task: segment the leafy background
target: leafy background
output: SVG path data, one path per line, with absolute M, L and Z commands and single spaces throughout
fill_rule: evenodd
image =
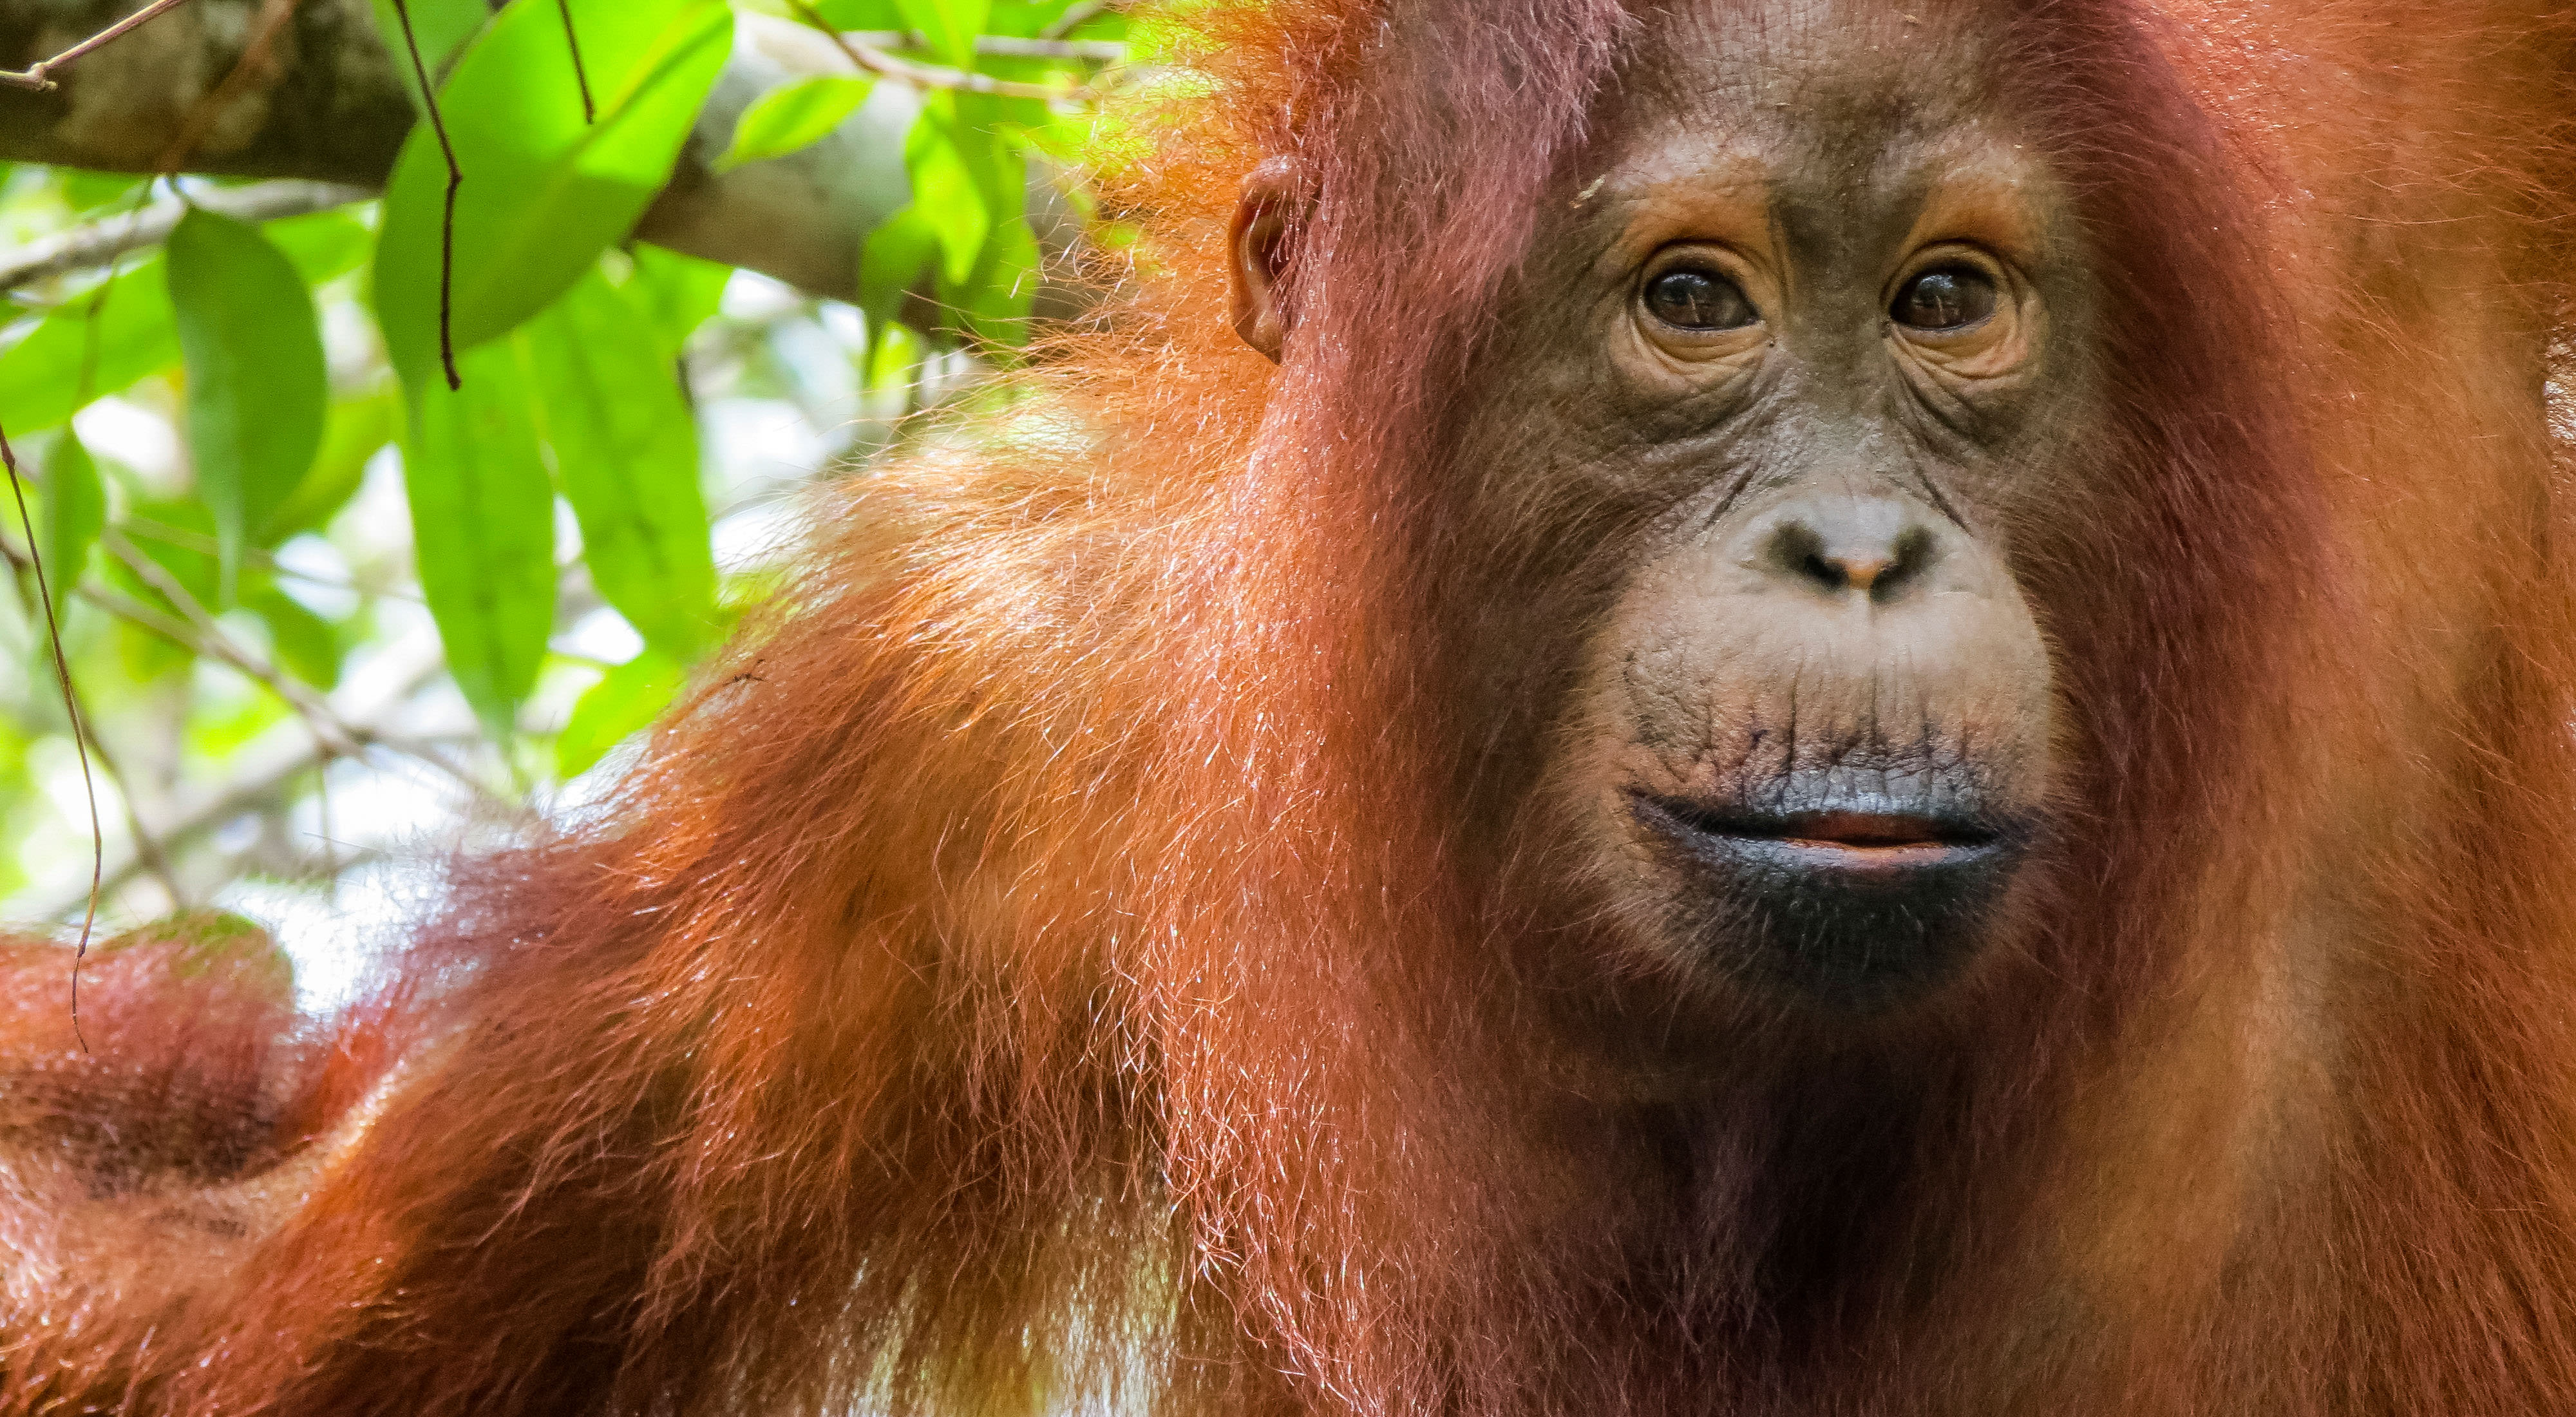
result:
M 68 930 L 84 916 L 93 867 L 92 794 L 104 853 L 101 934 L 182 909 L 231 908 L 274 927 L 297 956 L 308 1002 L 345 987 L 359 939 L 395 916 L 462 821 L 511 831 L 536 816 L 577 814 L 698 662 L 771 586 L 801 484 L 855 474 L 936 423 L 914 415 L 963 400 L 1025 339 L 1043 257 L 1027 219 L 1033 179 L 1066 191 L 1094 135 L 1095 95 L 1150 70 L 1128 61 L 1129 21 L 1112 6 L 1056 0 L 742 0 L 739 6 L 853 35 L 892 73 L 796 79 L 746 111 L 718 168 L 768 161 L 821 139 L 867 105 L 901 105 L 911 200 L 856 249 L 858 304 L 813 299 L 766 277 L 629 241 L 635 221 L 669 176 L 730 47 L 737 7 L 720 0 L 374 0 L 380 31 L 406 74 L 405 20 L 435 85 L 437 122 L 414 126 L 380 200 L 254 224 L 200 206 L 228 184 L 20 166 L 0 178 L 0 246 L 135 220 L 174 201 L 191 204 L 159 245 L 15 291 L 0 345 L 0 420 L 18 453 L 34 554 L 11 505 L 0 536 L 17 593 L 0 596 L 0 916 Z M 88 731 L 85 770 L 51 652 L 52 620 Z

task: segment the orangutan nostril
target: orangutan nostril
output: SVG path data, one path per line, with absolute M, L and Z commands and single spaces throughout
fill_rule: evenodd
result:
M 1938 558 L 1938 542 L 1920 522 L 1909 522 L 1893 535 L 1874 534 L 1855 526 L 1827 526 L 1820 530 L 1814 518 L 1798 517 L 1783 521 L 1772 533 L 1760 559 L 1774 571 L 1795 582 L 1836 596 L 1855 591 L 1881 604 L 1901 596 Z

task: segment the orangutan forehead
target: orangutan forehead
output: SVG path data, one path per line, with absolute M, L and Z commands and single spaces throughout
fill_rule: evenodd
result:
M 1646 128 L 1580 176 L 1573 211 L 1581 243 L 1616 263 L 1630 263 L 1671 240 L 1714 240 L 1751 252 L 1785 238 L 1802 243 L 1971 241 L 2026 264 L 2039 260 L 2067 206 L 2045 161 L 2010 131 L 1974 120 L 1942 132 L 1892 134 L 1876 146 L 1831 161 L 1795 124 L 1758 117 L 1739 124 L 1666 122 Z
M 1659 122 L 1769 127 L 1780 137 L 1801 136 L 1814 157 L 1844 157 L 1895 141 L 1926 142 L 1994 110 L 1993 74 L 2002 37 L 1994 13 L 1999 7 L 1970 0 L 1699 0 L 1655 9 L 1628 37 L 1626 71 L 1617 87 L 1628 125 L 1651 128 Z

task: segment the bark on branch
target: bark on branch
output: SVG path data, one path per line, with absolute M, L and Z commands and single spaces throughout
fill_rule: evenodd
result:
M 637 235 L 671 249 L 761 271 L 813 293 L 847 300 L 855 295 L 857 256 L 864 234 L 910 199 L 900 153 L 919 98 L 903 83 L 884 83 L 838 132 L 799 153 L 718 174 L 710 164 L 727 149 L 736 120 L 758 95 L 795 77 L 849 71 L 849 62 L 831 39 L 788 21 L 739 15 L 735 49 L 668 187 L 644 217 Z M 182 171 L 380 187 L 415 117 L 363 0 L 304 0 L 274 44 L 271 62 L 208 115 Z M 56 71 L 49 91 L 0 88 L 0 158 L 131 172 L 155 172 L 196 107 L 232 73 L 255 32 L 262 0 L 193 0 Z M 141 8 L 140 0 L 0 0 L 0 68 L 24 69 Z M 1073 235 L 1060 206 L 1041 195 L 1030 213 L 1043 245 L 1061 251 Z
M 190 201 L 166 199 L 130 215 L 121 212 L 0 254 L 0 295 L 62 274 L 101 266 L 130 251 L 164 242 L 193 205 L 245 221 L 258 222 L 320 211 L 364 200 L 373 194 L 369 189 L 291 179 L 193 194 Z

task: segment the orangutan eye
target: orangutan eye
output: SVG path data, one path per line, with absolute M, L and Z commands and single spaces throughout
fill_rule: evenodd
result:
M 1742 328 L 1756 323 L 1759 314 L 1739 286 L 1722 275 L 1696 268 L 1679 268 L 1655 276 L 1646 287 L 1645 302 L 1655 317 L 1670 326 L 1690 331 L 1722 331 Z
M 1897 294 L 1889 313 L 1899 325 L 1926 331 L 1951 331 L 1978 323 L 1994 313 L 2000 296 L 1993 278 L 1969 265 L 1940 266 L 1916 276 Z

